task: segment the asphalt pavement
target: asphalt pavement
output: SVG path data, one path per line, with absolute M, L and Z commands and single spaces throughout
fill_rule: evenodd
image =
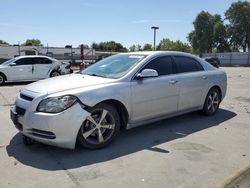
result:
M 250 188 L 248 171 L 250 163 L 250 68 L 242 67 L 228 67 L 223 69 L 228 73 L 228 91 L 219 111 L 215 116 L 207 117 L 195 112 L 129 130 L 122 131 L 117 139 L 107 148 L 91 151 L 77 146 L 75 150 L 70 150 L 58 148 L 37 143 L 27 148 L 22 142 L 22 136 L 15 128 L 9 117 L 10 106 L 14 104 L 16 93 L 28 83 L 13 83 L 0 87 L 0 182 L 0 188 L 10 187 L 21 188 L 27 187 L 46 188 L 52 187 L 111 188 L 138 188 L 142 187 L 157 188 L 217 188 L 225 187 L 230 188 L 235 187 Z

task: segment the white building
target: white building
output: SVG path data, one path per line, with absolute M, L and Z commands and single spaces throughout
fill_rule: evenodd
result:
M 62 61 L 67 61 L 78 62 L 82 62 L 80 57 L 80 53 L 81 49 L 79 48 L 69 48 L 51 47 L 47 47 L 27 46 L 15 46 L 1 45 L 0 48 L 0 63 L 7 59 L 9 59 L 17 56 L 30 55 L 42 55 L 49 56 Z M 91 49 L 84 49 L 84 62 L 87 63 L 94 63 L 95 61 L 95 50 Z

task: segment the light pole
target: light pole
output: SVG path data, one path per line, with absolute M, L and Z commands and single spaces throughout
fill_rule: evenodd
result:
M 21 55 L 20 52 L 20 42 L 18 40 L 18 44 L 14 44 L 13 46 L 18 46 L 18 50 L 19 56 Z
M 150 28 L 154 30 L 154 50 L 156 50 L 156 45 L 155 47 L 156 39 L 156 30 L 160 28 L 159 27 L 153 26 Z
M 72 45 L 66 45 L 65 48 L 70 48 L 71 50 L 71 59 L 73 63 L 73 52 Z
M 48 43 L 47 44 L 47 56 L 49 51 Z

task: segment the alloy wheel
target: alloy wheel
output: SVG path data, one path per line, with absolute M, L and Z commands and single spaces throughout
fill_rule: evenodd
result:
M 108 110 L 104 109 L 96 109 L 90 114 L 92 115 L 88 116 L 83 125 L 81 131 L 81 133 L 86 142 L 90 144 L 101 144 L 107 142 L 112 136 L 114 132 L 115 128 L 115 119 L 114 117 Z
M 51 74 L 51 78 L 52 77 L 60 76 L 60 73 L 56 72 L 54 72 Z
M 220 100 L 220 98 L 216 90 L 215 90 L 213 91 L 212 91 L 208 97 L 207 105 L 207 109 L 210 113 L 214 113 L 218 108 Z

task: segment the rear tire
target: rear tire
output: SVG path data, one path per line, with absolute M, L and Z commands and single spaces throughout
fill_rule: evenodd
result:
M 214 88 L 210 89 L 206 97 L 203 107 L 203 113 L 208 116 L 214 115 L 218 110 L 221 100 L 221 98 L 219 90 L 217 88 Z
M 118 134 L 120 129 L 120 118 L 115 108 L 112 106 L 108 104 L 103 103 L 96 106 L 92 109 L 90 111 L 90 116 L 86 118 L 87 119 L 83 122 L 78 134 L 78 140 L 81 145 L 86 148 L 91 149 L 97 149 L 102 148 L 110 144 Z
M 6 80 L 5 76 L 1 73 L 0 74 L 0 85 L 4 85 L 4 84 Z
M 54 71 L 51 72 L 50 77 L 54 77 L 62 75 L 59 73 L 59 72 L 54 70 Z

